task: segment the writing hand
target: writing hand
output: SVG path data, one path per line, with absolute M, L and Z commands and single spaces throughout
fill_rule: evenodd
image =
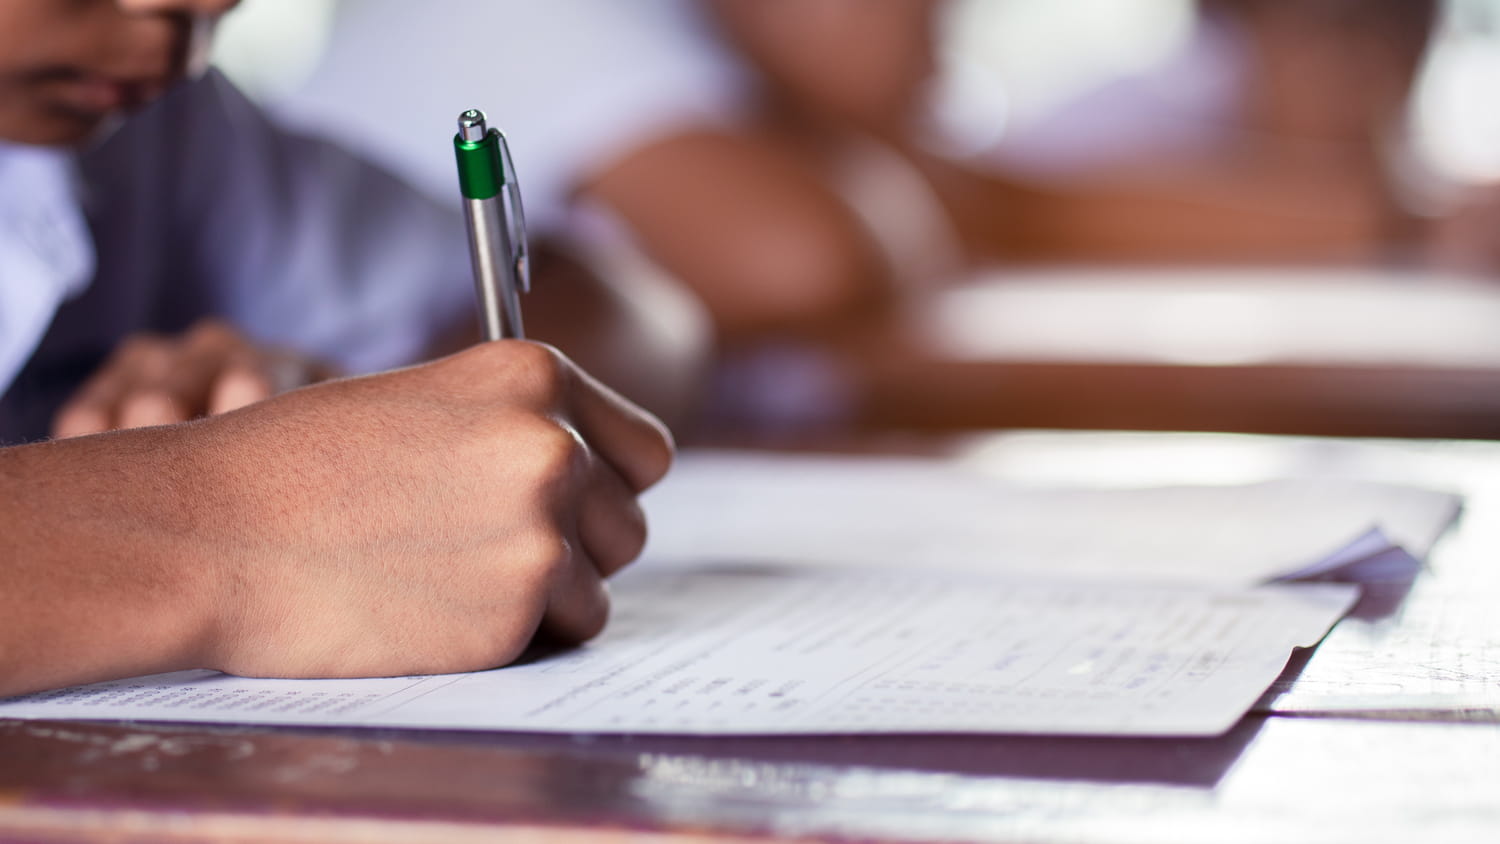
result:
M 302 677 L 395 676 L 486 669 L 513 661 L 539 631 L 568 642 L 589 638 L 602 628 L 610 605 L 603 580 L 635 558 L 645 543 L 645 523 L 636 496 L 665 473 L 674 449 L 661 423 L 592 379 L 549 346 L 500 340 L 418 367 L 294 390 L 232 412 L 183 424 L 123 431 L 0 450 L 0 694 L 203 666 L 249 676 Z
M 230 587 L 220 595 L 220 623 L 209 665 L 237 674 L 276 676 L 353 676 L 451 672 L 497 667 L 516 658 L 539 630 L 570 643 L 589 638 L 602 629 L 610 603 L 602 580 L 636 557 L 645 543 L 645 521 L 635 496 L 663 475 L 672 457 L 670 439 L 658 422 L 594 380 L 548 346 L 501 340 L 421 367 L 299 390 L 204 425 L 200 433 L 214 442 L 208 476 L 216 478 L 237 524 L 219 542 Z

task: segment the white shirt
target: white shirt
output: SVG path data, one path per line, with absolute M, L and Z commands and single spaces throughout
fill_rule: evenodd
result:
M 1063 176 L 1105 167 L 1128 165 L 1146 158 L 1166 160 L 1221 146 L 1232 129 L 1233 116 L 1240 107 L 1248 70 L 1250 46 L 1234 22 L 1213 14 L 1202 14 L 1182 49 L 1158 66 L 1112 80 L 1078 95 L 1033 123 L 1017 127 L 987 156 L 989 161 L 1035 173 Z
M 0 391 L 7 387 L 34 351 L 60 303 L 83 292 L 93 274 L 95 257 L 86 223 L 76 198 L 76 169 L 72 156 L 64 151 L 0 143 L 0 247 Z
M 141 331 L 178 332 L 207 315 L 224 317 L 261 342 L 288 346 L 360 373 L 417 360 L 438 332 L 467 317 L 473 308 L 467 249 L 456 196 L 451 209 L 432 203 L 398 180 L 326 144 L 281 132 L 219 75 L 212 74 L 180 87 L 130 120 L 103 143 L 81 154 L 13 146 L 0 147 L 0 419 L 0 442 L 11 443 L 44 435 L 55 410 L 127 334 Z

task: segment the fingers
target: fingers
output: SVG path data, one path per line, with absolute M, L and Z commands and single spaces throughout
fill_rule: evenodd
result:
M 214 415 L 229 412 L 271 397 L 276 391 L 271 379 L 254 361 L 241 358 L 232 362 L 214 377 L 207 404 L 207 414 Z
M 121 412 L 121 427 L 138 427 L 144 424 L 160 424 L 181 421 L 217 411 L 212 408 L 212 398 L 224 376 L 253 376 L 259 365 L 259 355 L 231 330 L 221 325 L 206 323 L 196 327 L 181 341 L 169 347 L 170 362 L 161 373 L 144 373 L 134 386 L 142 395 L 166 397 L 177 410 L 176 418 L 152 422 L 132 420 Z
M 481 344 L 448 359 L 466 382 L 478 377 L 495 386 L 495 399 L 501 402 L 522 402 L 549 414 L 561 412 L 602 459 L 614 467 L 632 491 L 640 492 L 659 480 L 669 468 L 675 449 L 669 432 L 659 420 L 595 379 L 555 349 L 544 344 L 526 341 L 504 340 Z
M 292 355 L 259 349 L 225 324 L 204 320 L 179 339 L 145 334 L 129 339 L 61 410 L 54 421 L 54 436 L 62 438 L 116 429 L 170 424 L 237 409 L 311 380 L 314 369 Z
M 545 635 L 566 642 L 582 642 L 598 634 L 607 620 L 609 600 L 604 580 L 624 567 L 641 552 L 646 540 L 646 522 L 635 493 L 613 467 L 581 444 L 589 466 L 576 482 L 560 492 L 567 500 L 559 511 L 572 514 L 562 526 L 569 538 L 562 571 L 556 573 L 551 583 L 541 630 Z
M 583 550 L 600 575 L 607 577 L 616 573 L 641 553 L 647 538 L 646 519 L 634 493 L 611 466 L 596 460 L 590 477 L 581 492 L 578 504 L 577 531 Z
M 613 467 L 631 491 L 637 493 L 644 491 L 663 477 L 671 465 L 675 448 L 670 432 L 659 420 L 568 361 L 574 388 L 567 395 L 567 407 L 579 430 L 601 458 Z
M 87 404 L 79 404 L 76 399 L 60 410 L 53 423 L 52 435 L 56 440 L 102 432 L 110 429 L 110 416 L 104 408 Z
M 553 584 L 539 631 L 545 635 L 566 643 L 579 643 L 594 637 L 602 630 L 608 618 L 609 604 L 608 591 L 600 574 L 579 548 L 574 547 L 570 560 Z
M 645 520 L 636 495 L 665 474 L 674 452 L 670 436 L 657 420 L 586 374 L 549 346 L 515 341 L 485 343 L 435 363 L 388 376 L 399 379 L 431 380 L 419 389 L 462 410 L 459 419 L 476 413 L 479 421 L 465 423 L 464 430 L 482 439 L 481 453 L 498 459 L 477 461 L 479 466 L 498 470 L 502 494 L 514 497 L 538 536 L 552 537 L 535 548 L 507 539 L 505 555 L 532 561 L 511 572 L 527 605 L 543 607 L 539 633 L 566 642 L 584 641 L 600 632 L 608 616 L 609 598 L 604 579 L 620 570 L 640 553 L 646 540 Z M 504 510 L 491 515 L 504 519 Z
M 126 418 L 137 420 L 170 419 L 176 412 L 170 398 L 154 390 L 142 389 L 145 384 L 159 382 L 172 363 L 168 340 L 152 335 L 141 335 L 126 341 L 63 407 L 54 421 L 54 437 L 69 437 L 101 432 L 120 426 Z
M 546 635 L 567 642 L 582 642 L 598 634 L 608 618 L 609 598 L 604 579 L 617 572 L 639 555 L 646 542 L 646 520 L 633 491 L 610 464 L 593 458 L 591 469 L 582 489 L 575 492 L 577 499 L 576 542 L 571 543 L 568 564 L 553 585 L 542 627 Z

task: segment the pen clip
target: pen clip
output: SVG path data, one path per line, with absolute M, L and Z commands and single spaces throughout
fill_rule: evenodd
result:
M 505 219 L 512 247 L 511 259 L 521 291 L 528 293 L 532 290 L 524 210 L 515 169 L 506 138 L 499 130 L 493 130 L 497 136 L 499 152 L 501 156 Z

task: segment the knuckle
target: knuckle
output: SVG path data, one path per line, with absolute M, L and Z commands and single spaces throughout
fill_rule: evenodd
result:
M 556 404 L 566 392 L 572 371 L 565 359 L 552 347 L 534 343 L 514 343 L 498 346 L 506 351 L 507 382 L 520 394 L 547 406 Z
M 532 428 L 524 439 L 523 445 L 529 471 L 540 478 L 551 480 L 562 480 L 575 476 L 587 460 L 587 451 L 576 435 L 563 425 L 551 419 L 541 419 Z
M 545 600 L 557 577 L 568 568 L 573 558 L 573 549 L 570 542 L 556 529 L 540 529 L 533 532 L 523 540 L 519 563 L 519 584 L 522 588 L 522 593 L 533 600 Z

